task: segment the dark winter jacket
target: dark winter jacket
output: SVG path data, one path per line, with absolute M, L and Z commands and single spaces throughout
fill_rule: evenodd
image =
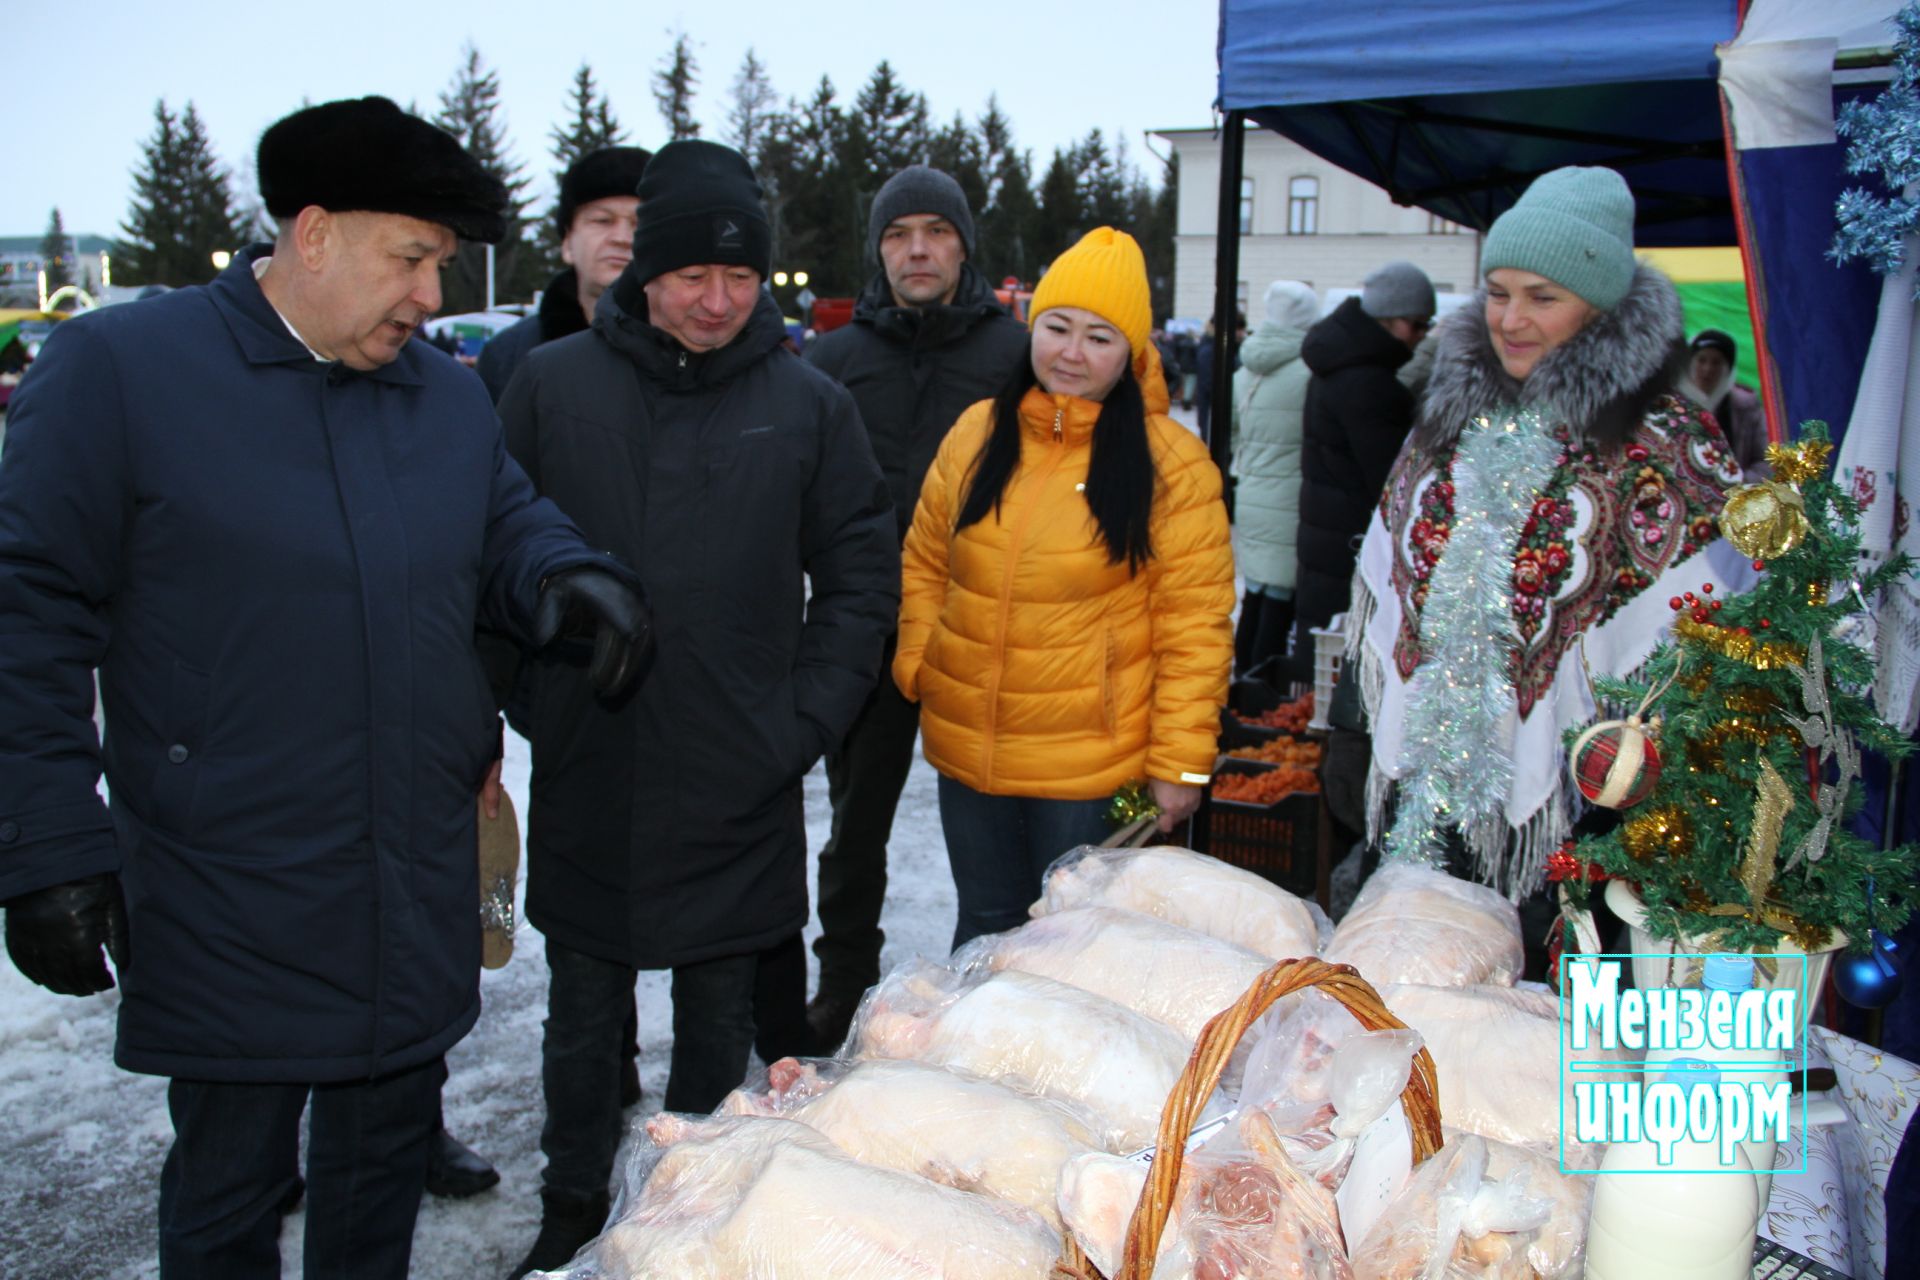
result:
M 951 305 L 916 308 L 895 305 L 884 271 L 876 275 L 858 299 L 851 324 L 819 337 L 808 354 L 809 361 L 851 391 L 891 492 L 899 535 L 904 541 L 924 478 L 945 435 L 968 405 L 995 396 L 1019 362 L 1028 358 L 1029 334 L 998 302 L 988 284 L 970 264 L 963 264 L 960 283 Z
M 850 396 L 781 345 L 786 334 L 776 305 L 764 294 L 742 334 L 722 350 L 693 356 L 646 321 L 646 298 L 630 274 L 600 298 L 592 331 L 538 347 L 526 360 L 501 405 L 510 448 L 538 487 L 605 547 L 641 571 L 654 617 L 656 651 L 638 689 L 611 706 L 595 698 L 579 667 L 533 665 L 527 918 L 549 937 L 591 955 L 644 969 L 754 951 L 799 932 L 808 916 L 800 777 L 846 732 L 873 686 L 899 601 L 899 552 L 886 487 Z
M 579 303 L 577 274 L 570 266 L 558 273 L 549 283 L 535 312 L 496 334 L 483 346 L 475 367 L 495 404 L 499 403 L 520 364 L 535 347 L 587 329 L 589 323 Z
M 250 269 L 262 246 L 241 255 L 212 285 L 83 316 L 59 326 L 12 407 L 0 484 L 0 898 L 107 870 L 120 872 L 131 924 L 115 1061 L 128 1070 L 212 1080 L 290 1082 L 358 1079 L 431 1060 L 457 1042 L 478 1016 L 479 943 L 475 797 L 495 750 L 497 720 L 472 640 L 477 619 L 525 637 L 544 575 L 598 558 L 510 460 L 483 387 L 443 353 L 414 341 L 389 365 L 365 374 L 315 359 L 269 306 Z M 108 728 L 102 753 L 91 715 L 97 666 Z M 111 809 L 95 794 L 103 756 Z
M 1415 405 L 1411 394 L 1394 375 L 1413 352 L 1362 310 L 1356 295 L 1309 329 L 1301 346 L 1301 357 L 1312 373 L 1305 404 L 1298 548 L 1297 626 L 1321 627 L 1346 608 L 1358 545 L 1389 473 L 1412 424 Z

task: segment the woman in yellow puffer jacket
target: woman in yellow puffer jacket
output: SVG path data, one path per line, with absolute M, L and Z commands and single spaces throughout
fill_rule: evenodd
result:
M 1149 294 L 1142 251 L 1126 233 L 1099 227 L 1055 261 L 1033 294 L 1031 355 L 996 399 L 971 406 L 948 434 L 925 481 L 904 550 L 903 600 L 894 678 L 905 696 L 920 703 L 924 754 L 938 772 L 941 818 L 960 903 L 954 944 L 1022 923 L 1049 862 L 1077 844 L 1099 842 L 1113 827 L 1106 814 L 1116 790 L 1145 778 L 1169 829 L 1193 812 L 1209 779 L 1232 658 L 1233 562 L 1219 473 L 1202 441 L 1167 415 L 1168 395 L 1150 333 Z

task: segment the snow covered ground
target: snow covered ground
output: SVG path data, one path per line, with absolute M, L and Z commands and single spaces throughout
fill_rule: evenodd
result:
M 172 1138 L 163 1079 L 122 1073 L 111 1063 L 118 992 L 80 999 L 57 996 L 31 984 L 0 958 L 0 1280 L 58 1276 L 84 1280 L 135 1280 L 156 1275 L 155 1220 L 160 1165 Z M 483 1012 L 474 1031 L 450 1053 L 445 1103 L 449 1129 L 494 1161 L 503 1176 L 498 1188 L 466 1202 L 424 1200 L 416 1231 L 412 1274 L 420 1280 L 481 1280 L 503 1276 L 523 1256 L 537 1229 L 541 1120 L 539 1052 L 548 976 L 540 934 L 523 928 L 515 956 L 504 969 L 482 973 Z M 938 821 L 935 774 L 917 755 L 896 818 L 883 926 L 887 935 L 883 970 L 916 954 L 944 956 L 954 923 L 954 895 Z M 641 1075 L 650 1101 L 664 1095 L 670 1015 L 667 973 L 640 975 Z M 810 872 L 830 825 L 824 771 L 817 767 L 805 782 Z M 504 779 L 524 816 L 530 763 L 526 742 L 509 732 Z M 281 1238 L 284 1276 L 299 1277 L 305 1214 L 288 1217 Z M 1192 428 L 1194 414 L 1176 409 L 1174 416 Z M 645 1102 L 628 1117 L 642 1120 L 651 1110 Z
M 111 1062 L 117 992 L 81 999 L 53 995 L 29 983 L 0 960 L 0 1278 L 72 1277 L 76 1280 L 129 1280 L 156 1275 L 155 1224 L 159 1169 L 171 1138 L 163 1079 L 121 1073 Z M 416 1232 L 412 1274 L 422 1280 L 481 1280 L 504 1276 L 531 1243 L 538 1221 L 540 1099 L 539 1052 L 548 976 L 540 934 L 524 927 L 509 965 L 482 975 L 484 1009 L 475 1030 L 450 1053 L 445 1102 L 450 1129 L 493 1160 L 503 1176 L 500 1187 L 466 1202 L 424 1200 Z M 918 953 L 944 956 L 954 921 L 953 890 L 939 829 L 934 772 L 917 757 L 898 814 L 891 850 L 884 967 Z M 664 1095 L 670 1006 L 666 973 L 646 973 L 639 980 L 643 1086 L 652 1101 Z M 817 768 L 805 783 L 810 862 L 827 837 L 829 817 L 824 771 Z M 530 760 L 525 742 L 509 734 L 505 779 L 520 813 L 524 813 Z M 283 1275 L 299 1276 L 304 1212 L 287 1218 L 282 1236 Z M 646 1102 L 629 1119 L 650 1114 Z

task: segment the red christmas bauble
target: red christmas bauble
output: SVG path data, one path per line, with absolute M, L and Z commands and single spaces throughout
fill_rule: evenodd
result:
M 1652 735 L 1636 716 L 1624 721 L 1605 721 L 1591 726 L 1576 739 L 1569 758 L 1569 770 L 1576 787 L 1589 803 L 1612 809 L 1627 809 L 1645 800 L 1657 784 L 1661 768 L 1660 755 Z

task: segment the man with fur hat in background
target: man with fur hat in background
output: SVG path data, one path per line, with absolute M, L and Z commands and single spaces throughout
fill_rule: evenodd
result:
M 904 540 L 926 472 L 947 432 L 967 406 L 995 395 L 1026 354 L 1027 332 L 999 303 L 990 285 L 973 266 L 974 221 L 964 193 L 952 176 L 926 165 L 913 165 L 892 176 L 877 193 L 869 217 L 869 241 L 881 264 L 857 301 L 851 324 L 818 338 L 807 358 L 851 392 L 891 492 L 899 537 Z M 839 749 L 826 758 L 833 830 L 820 855 L 818 907 L 823 933 L 813 946 L 820 963 L 819 989 L 806 1012 L 817 1052 L 832 1052 L 845 1037 L 860 998 L 879 978 L 887 851 L 894 814 L 911 765 L 919 709 L 885 679 L 880 681 Z
M 562 175 L 554 217 L 563 268 L 549 283 L 535 312 L 492 337 L 482 349 L 475 368 L 497 404 L 523 358 L 536 346 L 589 328 L 599 296 L 615 281 L 630 259 L 639 203 L 636 191 L 651 153 L 640 147 L 608 146 L 581 155 Z
M 412 337 L 440 304 L 439 274 L 461 237 L 491 242 L 503 233 L 507 192 L 446 133 L 376 97 L 303 109 L 265 131 L 256 164 L 277 241 L 245 249 L 213 283 L 62 324 L 13 404 L 0 480 L 0 784 L 0 887 L 9 953 L 26 977 L 75 996 L 112 987 L 101 947 L 119 967 L 118 1065 L 167 1077 L 175 1137 L 160 1178 L 160 1276 L 278 1277 L 279 1208 L 298 1184 L 299 1119 L 310 1108 L 304 1274 L 311 1280 L 405 1277 L 446 1053 L 478 1018 L 481 946 L 475 794 L 498 786 L 496 721 L 472 637 L 481 620 L 537 647 L 569 622 L 598 630 L 594 684 L 612 697 L 638 669 L 648 629 L 635 578 L 593 550 L 509 458 L 483 389 L 446 355 Z M 108 727 L 103 751 L 91 717 L 96 670 Z M 103 762 L 112 804 L 95 793 Z
M 543 1043 L 543 1215 L 540 1233 L 516 1274 L 561 1266 L 603 1227 L 619 1137 L 619 1048 L 638 969 L 672 970 L 673 1040 L 665 1109 L 706 1113 L 743 1079 L 767 994 L 759 989 L 765 954 L 785 950 L 796 1021 L 805 1000 L 801 932 L 808 915 L 801 778 L 838 744 L 871 692 L 899 601 L 899 543 L 887 487 L 849 393 L 784 347 L 785 323 L 763 283 L 770 271 L 771 231 L 750 166 L 736 150 L 694 139 L 664 146 L 644 172 L 632 261 L 597 306 L 591 330 L 534 349 L 500 402 L 510 449 L 540 489 L 640 572 L 661 625 L 648 682 L 629 697 L 608 701 L 567 670 L 537 663 L 529 711 L 533 754 L 526 916 L 545 935 L 551 987 Z

